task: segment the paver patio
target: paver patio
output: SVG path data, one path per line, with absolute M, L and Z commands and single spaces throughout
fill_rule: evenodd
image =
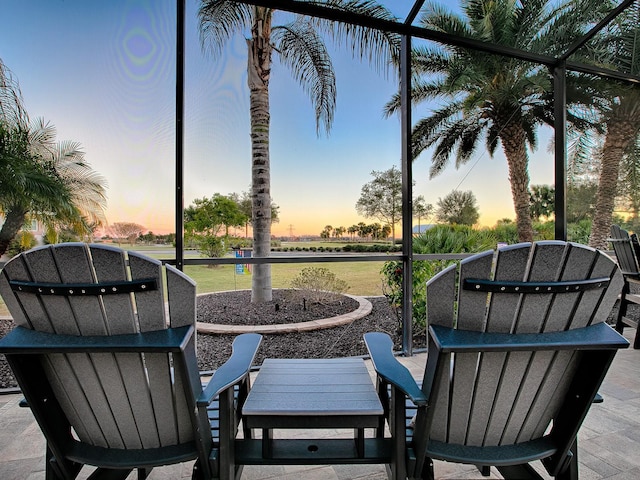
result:
M 623 480 L 640 478 L 640 373 L 640 351 L 629 348 L 618 353 L 603 385 L 601 393 L 605 399 L 604 403 L 593 406 L 580 432 L 579 444 L 580 478 L 585 480 L 598 479 Z M 44 479 L 44 440 L 29 410 L 17 406 L 22 396 L 18 394 L 0 395 L 0 480 L 35 480 Z M 285 480 L 381 480 L 387 478 L 384 467 L 379 465 L 363 466 L 341 465 L 337 466 L 248 466 L 244 468 L 242 480 L 280 479 Z M 439 479 L 483 478 L 475 467 L 436 462 L 436 474 Z M 155 480 L 191 479 L 191 463 L 154 469 L 149 478 Z M 414 374 L 419 375 L 424 367 L 426 353 L 400 359 Z M 626 329 L 625 335 L 629 340 L 633 339 L 633 329 Z M 342 432 L 322 431 L 322 435 L 336 435 Z M 90 473 L 88 469 L 79 477 L 85 480 Z M 493 468 L 491 478 L 501 478 Z M 133 473 L 129 478 L 136 478 Z

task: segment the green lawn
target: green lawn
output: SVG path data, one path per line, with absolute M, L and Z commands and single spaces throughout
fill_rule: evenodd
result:
M 310 267 L 326 268 L 335 274 L 337 278 L 346 281 L 350 288 L 346 293 L 357 295 L 369 296 L 382 295 L 382 277 L 380 273 L 383 264 L 379 262 L 355 262 L 351 263 L 320 263 L 298 264 L 272 264 L 272 287 L 277 288 L 286 288 L 290 287 L 291 280 L 299 274 L 302 269 Z M 251 273 L 246 273 L 238 275 L 234 265 L 224 265 L 215 267 L 203 266 L 185 266 L 185 273 L 195 280 L 198 285 L 198 293 L 202 293 L 229 290 L 251 289 Z
M 326 268 L 335 274 L 337 278 L 346 282 L 349 287 L 346 293 L 364 296 L 375 296 L 383 294 L 383 279 L 380 273 L 383 262 L 341 262 L 337 263 L 272 264 L 272 284 L 274 288 L 289 288 L 292 280 L 305 268 L 311 267 Z M 197 284 L 197 293 L 247 289 L 251 289 L 251 275 L 248 271 L 237 275 L 235 265 L 208 266 L 194 265 L 186 265 L 185 271 Z M 155 258 L 170 258 L 174 256 L 173 249 L 169 247 L 136 247 L 135 249 Z M 4 302 L 0 299 L 0 316 L 9 315 Z M 185 256 L 189 257 L 195 254 L 187 252 Z M 128 245 L 123 244 L 122 248 L 129 249 Z

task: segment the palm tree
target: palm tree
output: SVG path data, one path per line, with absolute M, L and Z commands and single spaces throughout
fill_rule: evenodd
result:
M 19 180 L 10 184 L 3 182 L 0 194 L 0 207 L 5 215 L 5 221 L 0 230 L 0 255 L 4 253 L 13 239 L 24 225 L 27 217 L 38 219 L 50 230 L 57 227 L 69 228 L 79 235 L 88 234 L 98 225 L 106 223 L 104 212 L 106 204 L 105 179 L 90 168 L 79 143 L 69 141 L 55 142 L 56 132 L 55 127 L 41 119 L 36 119 L 25 132 L 21 127 L 11 128 L 4 124 L 4 138 L 13 138 L 13 144 L 19 147 L 10 158 L 10 164 L 2 163 L 8 174 L 2 177 L 6 179 L 11 178 Z M 5 156 L 0 154 L 4 161 Z
M 418 219 L 418 233 L 421 234 L 421 219 L 424 218 L 426 219 L 430 217 L 433 212 L 433 208 L 434 208 L 432 204 L 427 204 L 424 196 L 420 195 L 413 199 L 413 216 Z
M 430 177 L 440 175 L 455 153 L 456 168 L 469 161 L 483 138 L 489 153 L 493 156 L 500 142 L 507 161 L 519 241 L 533 240 L 532 221 L 529 212 L 529 193 L 528 150 L 537 147 L 537 128 L 542 122 L 552 124 L 551 98 L 552 80 L 546 67 L 456 46 L 414 47 L 413 60 L 415 80 L 411 95 L 415 102 L 444 99 L 447 103 L 416 123 L 412 135 L 412 155 L 415 160 L 427 148 L 434 147 Z M 421 26 L 443 32 L 530 51 L 552 54 L 570 41 L 587 18 L 595 12 L 582 3 L 572 9 L 564 5 L 553 11 L 548 10 L 546 1 L 540 0 L 517 2 L 510 0 L 468 0 L 463 2 L 463 15 L 448 12 L 439 5 L 431 4 L 424 8 L 420 21 Z M 399 106 L 399 95 L 387 104 L 387 113 L 391 115 Z M 578 122 L 579 118 L 568 112 L 568 119 Z M 583 97 L 572 99 L 580 103 Z
M 11 242 L 23 226 L 27 217 L 40 219 L 49 230 L 57 225 L 70 228 L 77 233 L 86 233 L 105 221 L 104 210 L 106 199 L 104 178 L 95 173 L 88 165 L 78 143 L 68 141 L 56 143 L 54 127 L 40 119 L 30 123 L 23 101 L 19 83 L 0 59 L 0 211 L 4 216 L 4 222 L 0 231 L 0 255 L 4 254 Z
M 596 204 L 589 244 L 597 248 L 606 248 L 619 181 L 621 163 L 625 155 L 632 154 L 640 131 L 640 89 L 634 86 L 611 85 L 602 91 L 602 97 L 609 102 L 601 111 L 606 132 L 600 160 L 601 164 Z M 610 29 L 604 36 L 603 43 L 609 54 L 609 61 L 612 67 L 636 75 L 640 74 L 640 59 L 637 52 L 640 47 L 640 29 L 637 24 L 640 19 L 640 6 L 636 2 L 616 18 Z
M 326 32 L 335 39 L 342 41 L 346 38 L 353 53 L 374 62 L 377 67 L 387 66 L 398 55 L 399 43 L 398 35 L 346 24 L 340 24 L 317 18 L 310 18 L 283 13 L 283 17 L 288 23 L 274 24 L 275 9 L 238 3 L 228 0 L 202 0 L 199 12 L 201 42 L 215 53 L 219 53 L 224 44 L 236 33 L 245 33 L 248 50 L 248 84 L 250 96 L 250 112 L 252 155 L 252 215 L 254 256 L 267 258 L 270 253 L 271 227 L 271 212 L 269 136 L 270 129 L 269 86 L 273 53 L 290 69 L 294 77 L 308 94 L 315 108 L 317 130 L 330 131 L 335 107 L 336 89 L 334 72 L 328 52 L 319 31 Z M 388 11 L 369 0 L 325 0 L 332 7 L 390 20 L 395 19 Z M 271 269 L 269 264 L 254 266 L 252 278 L 252 303 L 272 300 Z

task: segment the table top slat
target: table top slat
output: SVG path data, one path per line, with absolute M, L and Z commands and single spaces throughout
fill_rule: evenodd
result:
M 300 424 L 295 428 L 304 428 L 305 416 L 340 417 L 345 423 L 345 427 L 349 427 L 349 417 L 375 416 L 383 415 L 383 409 L 369 374 L 363 360 L 359 358 L 345 359 L 266 359 L 261 367 L 243 407 L 243 416 L 269 417 L 293 417 L 300 416 Z

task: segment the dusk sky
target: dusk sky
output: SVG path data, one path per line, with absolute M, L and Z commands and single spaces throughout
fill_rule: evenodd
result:
M 175 84 L 175 3 L 171 0 L 31 0 L 4 0 L 0 24 L 0 57 L 18 80 L 30 118 L 43 117 L 57 127 L 58 139 L 80 141 L 92 168 L 104 176 L 108 183 L 108 222 L 136 222 L 156 233 L 174 232 Z M 274 235 L 318 235 L 326 225 L 348 227 L 359 222 L 372 223 L 379 220 L 359 217 L 354 209 L 363 185 L 372 179 L 371 171 L 383 171 L 400 164 L 400 123 L 397 117 L 384 119 L 383 106 L 397 89 L 397 78 L 378 74 L 369 65 L 353 60 L 348 52 L 330 47 L 338 83 L 337 111 L 330 135 L 317 136 L 312 106 L 303 90 L 275 58 L 271 79 L 271 157 L 273 201 L 280 207 L 280 222 L 271 228 Z M 202 52 L 198 31 L 197 0 L 187 0 L 185 140 L 185 205 L 200 197 L 250 191 L 249 103 L 246 82 L 246 43 L 238 35 L 219 58 Z M 494 225 L 499 218 L 515 218 L 504 156 L 500 150 L 493 159 L 481 148 L 476 158 L 456 171 L 453 162 L 443 174 L 429 181 L 430 155 L 426 152 L 414 162 L 415 193 L 433 204 L 456 188 L 475 192 L 483 225 Z M 530 172 L 532 184 L 553 184 L 553 154 L 548 151 L 549 130 L 541 132 L 538 151 L 531 155 Z M 405 17 L 413 2 L 408 0 L 385 2 L 397 16 Z M 414 120 L 430 112 L 424 108 L 414 113 Z M 286 19 L 288 14 L 278 13 L 274 25 Z

